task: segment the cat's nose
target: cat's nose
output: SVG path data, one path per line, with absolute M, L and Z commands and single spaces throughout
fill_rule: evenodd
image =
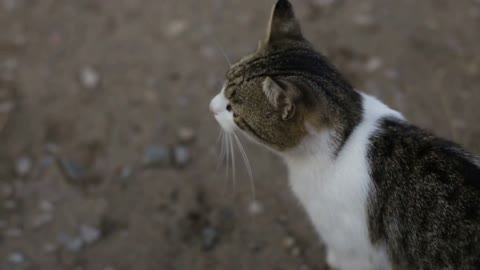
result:
M 216 115 L 219 114 L 225 110 L 228 103 L 228 102 L 223 95 L 219 94 L 220 95 L 215 96 L 210 103 L 209 107 L 211 112 Z

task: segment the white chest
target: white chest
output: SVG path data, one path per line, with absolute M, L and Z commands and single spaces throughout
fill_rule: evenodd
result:
M 369 240 L 367 211 L 369 195 L 373 186 L 369 173 L 370 168 L 367 159 L 369 138 L 377 129 L 377 119 L 387 114 L 398 116 L 390 110 L 380 114 L 367 110 L 365 118 L 352 134 L 337 157 L 333 159 L 328 141 L 330 137 L 328 133 L 314 135 L 303 143 L 302 150 L 284 157 L 289 169 L 289 179 L 292 190 L 305 209 L 315 228 L 327 246 L 329 261 L 334 258 L 337 267 L 343 270 L 354 269 L 358 270 L 377 269 L 387 270 L 391 268 L 385 251 L 380 247 L 373 246 Z M 379 106 L 376 101 L 366 98 L 366 102 Z

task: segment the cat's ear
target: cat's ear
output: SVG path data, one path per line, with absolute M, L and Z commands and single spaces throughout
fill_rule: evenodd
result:
M 280 112 L 281 112 L 281 116 L 283 120 L 287 120 L 292 118 L 295 114 L 295 106 L 291 98 L 288 93 L 288 89 L 281 86 L 271 78 L 267 77 L 262 84 L 262 88 L 265 95 L 274 108 Z
M 291 4 L 288 0 L 278 0 L 273 8 L 267 31 L 266 44 L 272 43 L 283 40 L 296 40 L 303 41 L 304 39 L 302 34 L 300 25 L 295 16 L 293 8 Z

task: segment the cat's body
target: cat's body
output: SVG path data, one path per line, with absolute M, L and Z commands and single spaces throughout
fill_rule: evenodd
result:
M 289 169 L 289 182 L 294 193 L 305 209 L 320 236 L 326 244 L 328 264 L 340 270 L 404 270 L 411 269 L 454 270 L 480 270 L 480 163 L 478 159 L 455 144 L 438 138 L 410 124 L 398 113 L 374 98 L 356 91 L 326 59 L 314 50 L 302 34 L 291 5 L 287 0 L 279 0 L 273 10 L 267 37 L 256 53 L 243 59 L 230 68 L 224 88 L 211 102 L 211 109 L 223 129 L 228 132 L 240 130 L 250 138 L 274 151 L 284 159 Z
M 329 264 L 339 269 L 358 269 L 387 270 L 391 268 L 384 248 L 372 244 L 368 236 L 368 213 L 367 208 L 370 195 L 373 191 L 374 187 L 370 173 L 370 164 L 368 156 L 368 146 L 373 135 L 380 130 L 379 124 L 382 119 L 388 117 L 403 121 L 402 115 L 390 109 L 377 100 L 367 95 L 362 95 L 362 103 L 364 110 L 364 117 L 349 137 L 340 152 L 336 155 L 331 142 L 332 138 L 330 132 L 322 132 L 305 139 L 303 143 L 293 150 L 281 154 L 289 169 L 289 182 L 296 196 L 305 208 L 316 229 L 328 247 L 327 259 Z

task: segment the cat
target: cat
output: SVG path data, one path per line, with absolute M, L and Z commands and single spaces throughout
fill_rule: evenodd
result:
M 327 249 L 327 262 L 331 268 L 342 270 L 438 269 L 458 269 L 467 270 L 480 269 L 480 160 L 456 144 L 437 137 L 409 123 L 404 117 L 375 98 L 354 89 L 327 59 L 315 50 L 303 35 L 290 1 L 278 0 L 273 9 L 265 40 L 261 42 L 256 52 L 230 67 L 222 91 L 210 102 L 210 109 L 223 130 L 227 132 L 238 131 L 282 157 L 288 168 L 291 189 L 305 209 L 321 239 L 325 242 Z

